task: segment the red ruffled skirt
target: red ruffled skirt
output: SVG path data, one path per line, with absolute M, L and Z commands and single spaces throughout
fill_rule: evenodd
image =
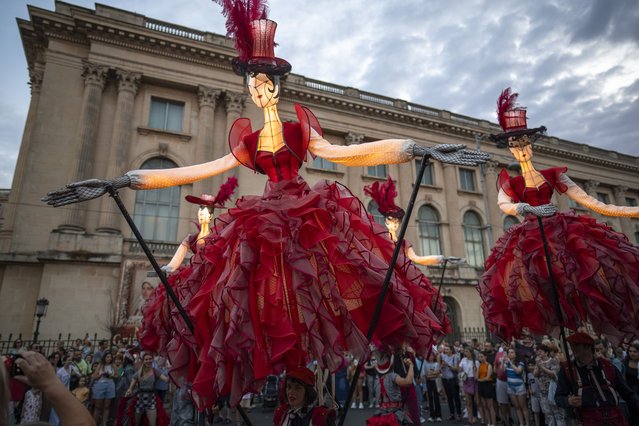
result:
M 369 343 L 366 337 L 395 245 L 388 237 L 387 230 L 372 220 L 358 199 L 344 187 L 336 183 L 321 181 L 312 190 L 300 176 L 287 181 L 267 182 L 264 195 L 239 199 L 235 207 L 217 218 L 205 245 L 193 258 L 181 279 L 193 283 L 185 292 L 194 294 L 185 304 L 195 325 L 195 335 L 178 336 L 184 329 L 174 334 L 166 345 L 174 349 L 170 361 L 185 366 L 185 359 L 175 359 L 176 355 L 191 356 L 188 350 L 176 351 L 175 347 L 199 350 L 199 362 L 189 365 L 198 371 L 188 373 L 196 403 L 201 408 L 211 406 L 218 396 L 230 394 L 232 404 L 237 403 L 245 392 L 258 390 L 267 376 L 316 360 L 333 371 L 343 365 L 345 351 L 360 357 L 367 351 Z M 436 291 L 420 270 L 401 253 L 391 279 L 388 294 L 372 342 L 392 346 L 408 343 L 419 353 L 424 353 L 449 330 L 446 309 L 440 301 L 433 314 Z M 158 348 L 162 343 L 162 330 L 149 332 L 155 337 L 141 342 L 155 341 Z
M 193 334 L 183 319 L 177 307 L 168 296 L 163 285 L 159 285 L 149 299 L 142 308 L 143 318 L 141 331 L 138 337 L 141 345 L 146 350 L 156 352 L 166 357 L 171 363 L 170 375 L 177 383 L 181 383 L 178 378 L 187 379 L 194 376 L 197 371 L 197 365 L 200 349 Z M 195 253 L 191 258 L 189 265 L 181 267 L 168 276 L 167 280 L 173 291 L 188 315 L 188 308 L 193 297 L 201 286 L 203 279 L 203 273 L 206 269 L 202 257 Z M 195 319 L 190 316 L 191 323 L 195 324 Z
M 590 217 L 571 213 L 559 213 L 551 217 L 543 218 L 544 230 L 551 257 L 554 280 L 559 297 L 563 319 L 561 323 L 558 318 L 537 217 L 528 215 L 522 223 L 513 227 L 497 241 L 490 256 L 485 263 L 486 269 L 480 280 L 478 288 L 487 325 L 491 332 L 507 340 L 520 336 L 524 327 L 537 334 L 556 334 L 559 324 L 574 329 L 589 322 L 597 333 L 607 335 L 614 343 L 623 338 L 631 338 L 639 334 L 639 248 L 631 244 L 625 236 Z

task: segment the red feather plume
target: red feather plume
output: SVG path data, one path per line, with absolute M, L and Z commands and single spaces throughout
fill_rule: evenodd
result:
M 222 184 L 218 193 L 215 198 L 215 203 L 220 206 L 221 206 L 231 197 L 238 185 L 237 179 L 231 175 L 223 185 Z
M 222 13 L 227 19 L 226 24 L 227 36 L 235 39 L 235 47 L 238 53 L 238 58 L 245 63 L 250 58 L 251 46 L 251 39 L 250 22 L 255 20 L 267 18 L 268 8 L 266 0 L 212 0 L 222 7 Z
M 500 126 L 506 130 L 507 126 L 505 115 L 506 112 L 517 108 L 516 102 L 519 94 L 517 93 L 511 93 L 511 88 L 509 87 L 503 90 L 497 101 L 497 115 Z
M 379 212 L 385 216 L 396 216 L 400 217 L 403 216 L 403 209 L 397 206 L 394 201 L 398 194 L 394 183 L 391 177 L 389 175 L 387 181 L 380 185 L 379 181 L 364 187 L 364 193 L 368 195 L 377 203 Z

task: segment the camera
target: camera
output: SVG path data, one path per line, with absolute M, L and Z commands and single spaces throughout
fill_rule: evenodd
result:
M 25 375 L 21 368 L 17 365 L 16 360 L 23 357 L 18 354 L 8 354 L 5 359 L 5 366 L 9 372 L 10 376 L 13 377 L 20 375 Z

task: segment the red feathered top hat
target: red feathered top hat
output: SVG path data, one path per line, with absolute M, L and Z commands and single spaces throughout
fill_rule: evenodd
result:
M 187 202 L 204 206 L 217 207 L 222 207 L 227 200 L 231 197 L 238 185 L 236 177 L 231 176 L 227 180 L 221 187 L 217 195 L 215 196 L 208 194 L 202 194 L 200 198 L 192 195 L 188 195 L 184 198 Z
M 405 215 L 405 211 L 400 207 L 395 204 L 394 200 L 398 194 L 394 183 L 391 177 L 388 176 L 387 181 L 380 185 L 379 181 L 364 187 L 364 193 L 370 196 L 377 203 L 379 212 L 386 217 L 392 217 L 400 219 Z
M 527 128 L 526 108 L 517 105 L 518 93 L 512 93 L 510 87 L 503 90 L 497 101 L 497 115 L 499 123 L 505 133 L 494 135 L 490 137 L 497 142 L 504 141 L 510 137 L 517 137 L 527 135 L 531 135 L 540 132 L 545 132 L 546 128 L 543 126 L 531 129 Z
M 226 25 L 227 35 L 235 40 L 235 47 L 238 53 L 238 57 L 234 58 L 232 62 L 234 72 L 239 75 L 243 75 L 247 72 L 256 73 L 262 73 L 274 75 L 284 75 L 291 71 L 291 65 L 286 60 L 275 57 L 274 50 L 275 43 L 274 38 L 277 25 L 274 21 L 267 19 L 268 8 L 265 0 L 213 0 L 224 8 L 222 12 L 227 19 Z

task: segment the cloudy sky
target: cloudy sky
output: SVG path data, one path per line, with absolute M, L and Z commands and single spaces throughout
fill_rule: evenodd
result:
M 397 1 L 363 0 L 270 0 L 270 17 L 278 22 L 276 54 L 289 60 L 298 74 L 495 122 L 495 101 L 501 89 L 511 85 L 520 95 L 520 103 L 529 109 L 529 126 L 546 125 L 552 136 L 639 156 L 639 3 L 635 0 L 584 0 L 578 1 L 404 0 Z M 4 61 L 0 106 L 0 188 L 10 187 L 29 101 L 28 75 L 15 17 L 27 18 L 27 3 L 46 9 L 54 9 L 54 0 L 5 0 L 0 21 L 0 54 Z M 223 34 L 225 30 L 219 6 L 208 0 L 102 0 L 101 3 L 136 12 L 146 16 L 202 30 Z M 94 8 L 94 1 L 67 0 L 85 7 Z

